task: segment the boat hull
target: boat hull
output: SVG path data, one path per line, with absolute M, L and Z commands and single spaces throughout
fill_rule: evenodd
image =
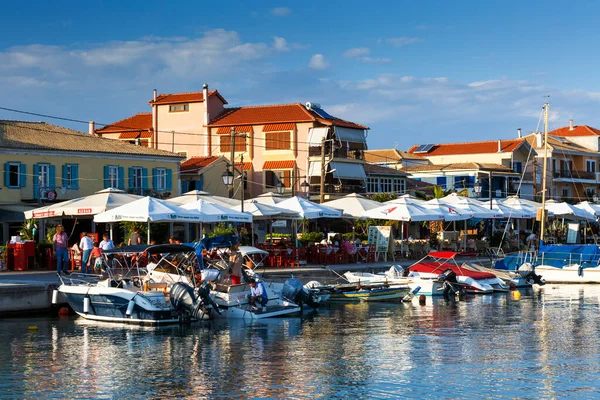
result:
M 560 268 L 544 265 L 539 265 L 535 267 L 535 272 L 541 276 L 545 281 L 547 283 L 600 283 L 600 267 L 594 267 L 580 268 L 579 264 L 571 264 Z
M 399 301 L 405 297 L 410 292 L 410 288 L 407 286 L 402 286 L 404 287 L 392 288 L 371 289 L 365 290 L 345 291 L 331 292 L 329 300 L 331 302 L 359 302 L 364 301 L 368 302 Z

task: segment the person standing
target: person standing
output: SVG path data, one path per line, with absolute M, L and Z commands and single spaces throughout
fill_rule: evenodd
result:
M 137 245 L 141 244 L 141 237 L 139 233 L 139 228 L 135 227 L 134 229 L 134 233 L 131 234 L 128 241 L 128 245 Z
M 82 232 L 82 235 L 79 246 L 82 252 L 81 269 L 81 273 L 88 273 L 87 268 L 91 252 L 93 248 L 93 243 L 91 238 L 87 234 L 87 232 Z
M 68 238 L 67 234 L 63 230 L 63 226 L 59 224 L 56 228 L 56 232 L 53 238 L 53 249 L 57 259 L 57 271 L 59 274 L 63 272 L 67 273 L 67 269 L 69 261 L 69 256 L 67 247 L 68 245 Z
M 106 233 L 103 234 L 103 239 L 100 243 L 99 246 L 102 251 L 110 250 L 115 248 L 114 243 L 111 239 L 108 238 L 108 234 Z

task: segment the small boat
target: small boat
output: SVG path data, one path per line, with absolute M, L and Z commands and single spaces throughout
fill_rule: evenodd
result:
M 369 302 L 394 301 L 399 301 L 410 298 L 414 295 L 408 285 L 369 284 L 361 284 L 351 283 L 349 284 L 318 285 L 314 284 L 308 289 L 324 295 L 329 296 L 329 302 L 354 302 L 365 301 Z
M 214 305 L 208 295 L 209 289 L 204 285 L 194 289 L 195 285 L 193 274 L 189 277 L 184 276 L 188 267 L 193 268 L 194 248 L 181 245 L 158 245 L 154 246 L 136 245 L 105 251 L 103 255 L 104 274 L 87 274 L 73 273 L 67 276 L 59 275 L 61 284 L 53 297 L 53 303 L 57 302 L 57 293 L 62 293 L 73 310 L 81 317 L 90 320 L 142 325 L 161 325 L 189 322 L 211 318 Z M 158 281 L 152 278 L 145 266 L 152 255 L 161 255 L 153 270 L 158 271 L 168 269 L 170 282 Z M 188 260 L 178 268 L 170 269 L 178 262 Z M 172 279 L 175 275 L 182 279 Z

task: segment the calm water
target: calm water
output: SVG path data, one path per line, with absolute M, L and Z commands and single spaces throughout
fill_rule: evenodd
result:
M 0 398 L 285 398 L 560 398 L 597 398 L 600 394 L 600 322 L 599 318 L 600 286 L 549 286 L 538 292 L 525 292 L 519 301 L 505 295 L 471 297 L 462 302 L 427 299 L 427 305 L 409 304 L 372 304 L 336 305 L 301 319 L 280 319 L 257 323 L 223 322 L 180 328 L 143 329 L 86 323 L 74 317 L 58 319 L 9 319 L 0 321 Z M 27 332 L 28 325 L 38 325 L 38 332 Z

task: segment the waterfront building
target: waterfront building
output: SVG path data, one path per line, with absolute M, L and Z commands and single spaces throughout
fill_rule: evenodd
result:
M 179 168 L 182 157 L 171 152 L 125 143 L 120 143 L 90 134 L 42 122 L 0 120 L 0 161 L 4 178 L 0 193 L 0 241 L 5 242 L 17 233 L 24 220 L 23 211 L 45 204 L 64 201 L 92 194 L 102 189 L 112 187 L 138 194 L 154 193 L 164 197 L 179 196 Z

